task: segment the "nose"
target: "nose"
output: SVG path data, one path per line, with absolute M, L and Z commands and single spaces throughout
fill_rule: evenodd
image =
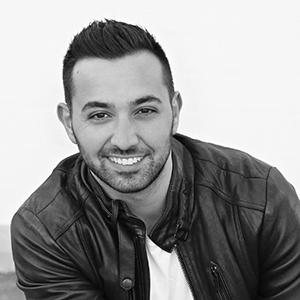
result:
M 138 138 L 133 122 L 131 122 L 128 118 L 124 117 L 121 117 L 116 123 L 116 124 L 111 140 L 112 145 L 116 146 L 117 147 L 121 150 L 127 150 L 137 145 L 138 143 Z

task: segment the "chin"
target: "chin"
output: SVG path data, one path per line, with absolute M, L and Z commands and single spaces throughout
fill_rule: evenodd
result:
M 103 182 L 111 188 L 121 193 L 136 193 L 141 191 L 147 188 L 154 180 L 154 179 L 149 178 L 145 180 L 145 178 L 143 179 L 138 179 L 123 178 L 116 179 L 116 177 L 115 177 L 111 180 L 107 178 L 103 178 L 100 176 L 98 176 L 101 180 Z

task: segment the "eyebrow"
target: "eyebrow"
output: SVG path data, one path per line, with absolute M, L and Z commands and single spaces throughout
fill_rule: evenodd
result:
M 150 95 L 146 96 L 145 96 L 137 99 L 131 102 L 131 104 L 136 105 L 140 105 L 145 103 L 154 102 L 161 104 L 163 102 L 160 99 L 154 96 Z
M 114 107 L 116 105 L 113 105 L 107 102 L 99 101 L 89 101 L 83 106 L 82 111 L 82 112 L 87 110 L 91 108 L 104 108 L 106 109 Z M 150 95 L 149 95 L 130 101 L 130 105 L 135 106 L 147 103 L 155 102 L 160 104 L 163 102 L 158 98 L 157 97 Z
M 111 105 L 105 102 L 97 101 L 90 101 L 88 102 L 83 106 L 82 111 L 83 112 L 91 108 L 109 108 L 113 105 Z

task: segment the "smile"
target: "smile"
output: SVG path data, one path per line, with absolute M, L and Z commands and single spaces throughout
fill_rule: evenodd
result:
M 137 157 L 125 158 L 113 157 L 109 157 L 109 160 L 117 164 L 122 165 L 133 165 L 137 163 L 143 159 L 143 157 Z

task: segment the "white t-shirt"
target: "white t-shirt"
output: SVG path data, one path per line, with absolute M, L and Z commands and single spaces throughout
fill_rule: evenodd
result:
M 150 272 L 150 300 L 193 300 L 193 297 L 177 255 L 176 250 L 174 250 L 170 253 L 163 250 L 159 247 L 148 237 L 146 237 L 146 250 L 149 264 Z

